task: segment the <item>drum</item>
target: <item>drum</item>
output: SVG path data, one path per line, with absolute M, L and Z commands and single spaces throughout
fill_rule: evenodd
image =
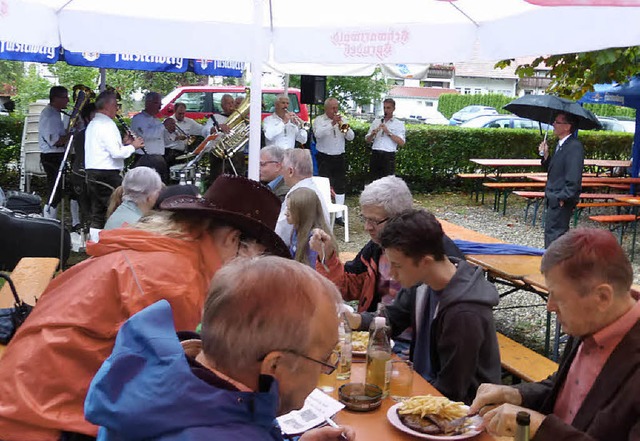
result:
M 183 164 L 177 164 L 170 167 L 170 177 L 172 181 L 178 182 L 182 184 L 193 184 L 195 180 L 196 166 L 194 165 L 187 167 L 187 164 L 181 163 Z

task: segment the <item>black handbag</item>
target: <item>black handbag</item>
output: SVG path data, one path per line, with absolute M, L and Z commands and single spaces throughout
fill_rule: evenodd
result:
M 0 344 L 7 345 L 19 327 L 26 319 L 33 307 L 23 302 L 18 295 L 13 282 L 7 274 L 0 273 L 0 277 L 6 280 L 10 287 L 16 304 L 11 308 L 4 308 L 0 309 Z

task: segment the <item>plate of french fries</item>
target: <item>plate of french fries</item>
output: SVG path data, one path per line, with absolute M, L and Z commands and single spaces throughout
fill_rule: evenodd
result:
M 435 440 L 460 440 L 472 437 L 481 432 L 478 428 L 482 422 L 482 418 L 478 416 L 467 416 L 469 407 L 461 402 L 453 402 L 445 397 L 429 395 L 423 395 L 410 398 L 389 408 L 387 414 L 388 421 L 398 429 L 419 438 Z
M 365 331 L 353 331 L 352 334 L 352 355 L 361 356 L 365 356 L 367 352 L 368 343 L 369 339 L 369 332 Z

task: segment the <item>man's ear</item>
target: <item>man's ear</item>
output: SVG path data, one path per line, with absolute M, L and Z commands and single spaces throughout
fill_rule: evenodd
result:
M 237 248 L 240 241 L 241 231 L 233 227 L 229 227 L 223 234 L 221 239 L 222 241 L 222 245 L 226 248 L 232 249 Z
M 606 283 L 602 283 L 594 288 L 595 294 L 597 297 L 599 310 L 603 311 L 607 310 L 613 301 L 615 296 L 614 289 L 610 284 Z
M 282 352 L 275 351 L 269 353 L 264 359 L 261 363 L 260 372 L 261 374 L 276 377 L 276 372 L 282 368 L 283 358 Z

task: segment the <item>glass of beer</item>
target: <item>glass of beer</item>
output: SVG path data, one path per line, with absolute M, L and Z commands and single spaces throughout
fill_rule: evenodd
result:
M 337 377 L 338 369 L 336 369 L 330 374 L 321 373 L 318 380 L 317 387 L 324 392 L 328 394 L 332 393 L 336 389 L 337 383 Z M 332 359 L 338 360 L 340 355 L 338 351 L 334 351 L 332 355 Z
M 394 360 L 392 364 L 390 384 L 390 394 L 392 399 L 399 402 L 412 396 L 413 382 L 413 364 L 411 361 L 399 360 Z

